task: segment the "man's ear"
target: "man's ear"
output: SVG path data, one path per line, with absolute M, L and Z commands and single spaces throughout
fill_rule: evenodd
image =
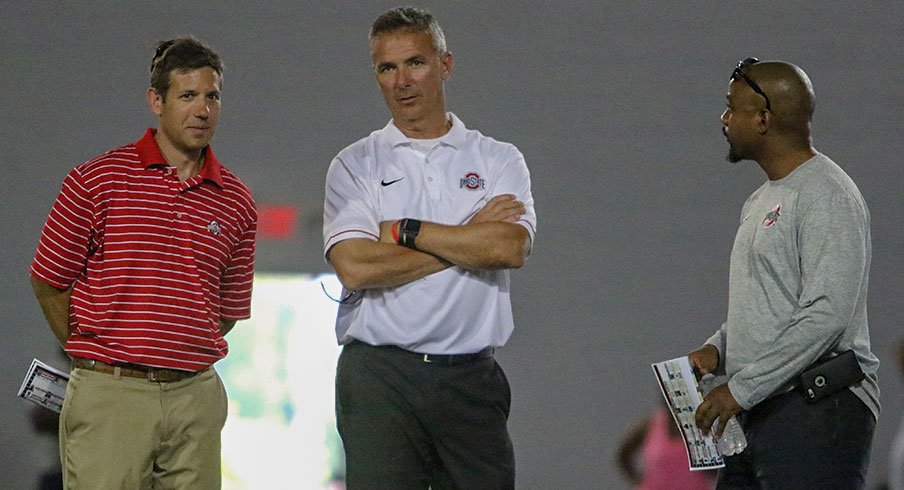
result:
M 772 112 L 768 110 L 764 109 L 758 112 L 756 124 L 757 130 L 759 134 L 766 134 L 771 126 L 772 118 Z
M 147 89 L 146 96 L 149 107 L 153 113 L 157 115 L 161 115 L 162 111 L 163 98 L 159 94 L 155 88 L 151 87 Z
M 442 55 L 440 59 L 443 68 L 442 77 L 444 81 L 450 79 L 451 75 L 454 64 L 454 58 L 451 52 L 447 52 Z

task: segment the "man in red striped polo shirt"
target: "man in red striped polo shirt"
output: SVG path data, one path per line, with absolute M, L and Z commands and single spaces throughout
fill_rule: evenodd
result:
M 66 488 L 170 488 L 203 489 L 220 487 L 220 434 L 228 411 L 225 389 L 212 365 L 227 354 L 225 335 L 238 320 L 249 318 L 257 215 L 251 192 L 234 174 L 221 165 L 208 144 L 218 124 L 223 68 L 218 54 L 195 38 L 187 37 L 161 42 L 151 63 L 151 86 L 147 91 L 148 104 L 158 119 L 158 129 L 149 129 L 137 142 L 109 151 L 71 170 L 46 221 L 31 270 L 33 288 L 52 331 L 72 359 L 73 368 L 60 420 L 60 450 Z

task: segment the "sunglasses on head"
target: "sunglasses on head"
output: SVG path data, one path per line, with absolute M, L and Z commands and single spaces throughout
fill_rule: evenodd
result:
M 765 99 L 766 109 L 771 111 L 771 105 L 768 97 L 755 81 L 754 81 L 742 70 L 745 68 L 759 62 L 757 58 L 750 57 L 752 58 L 747 58 L 738 62 L 732 73 L 730 80 L 735 80 L 739 78 L 743 79 L 750 87 L 755 92 L 760 95 Z
M 174 44 L 174 40 L 168 40 L 170 41 L 163 42 L 158 46 L 152 59 L 152 66 L 156 64 L 160 59 L 168 48 Z

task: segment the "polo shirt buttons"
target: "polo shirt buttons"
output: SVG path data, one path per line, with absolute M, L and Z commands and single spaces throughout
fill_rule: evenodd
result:
M 176 212 L 175 215 L 177 219 L 181 219 L 183 214 L 182 212 Z
M 431 165 L 428 159 L 427 161 L 426 159 L 424 169 L 424 186 L 431 199 L 435 202 L 439 201 L 441 196 L 441 190 L 439 185 L 442 181 L 442 178 L 436 165 Z

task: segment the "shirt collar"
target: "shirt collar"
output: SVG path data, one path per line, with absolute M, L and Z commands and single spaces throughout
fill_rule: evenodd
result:
M 135 144 L 140 162 L 147 168 L 158 165 L 168 165 L 158 146 L 154 137 L 157 130 L 149 127 L 145 133 Z M 221 188 L 225 187 L 222 177 L 222 167 L 220 163 L 209 145 L 205 149 L 206 155 L 199 174 L 202 179 L 212 182 Z
M 440 143 L 457 148 L 464 146 L 465 142 L 467 129 L 459 118 L 451 112 L 447 112 L 447 118 L 451 121 L 452 125 L 449 131 L 441 137 Z M 394 123 L 391 119 L 384 128 L 385 133 L 388 140 L 392 147 L 410 144 L 410 140 Z

